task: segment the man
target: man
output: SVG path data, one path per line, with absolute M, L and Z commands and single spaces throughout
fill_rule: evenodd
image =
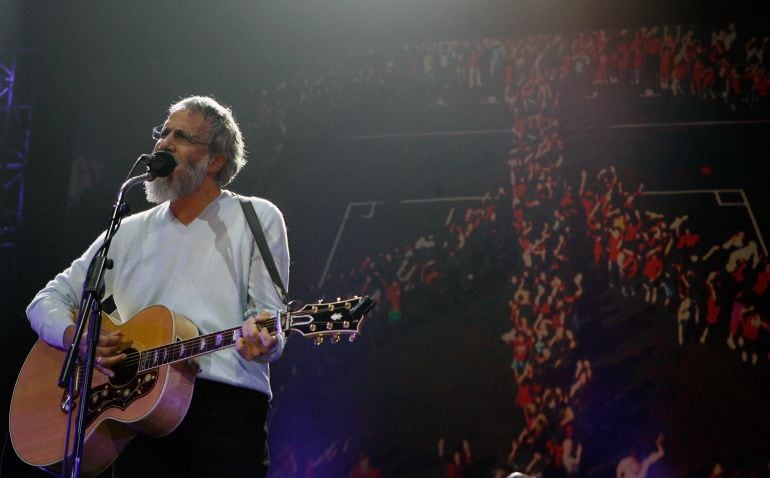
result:
M 164 438 L 153 438 L 141 435 L 132 440 L 106 475 L 123 477 L 150 476 L 210 476 L 247 477 L 267 475 L 266 422 L 271 393 L 268 363 L 280 357 L 286 340 L 282 334 L 272 335 L 261 324 L 271 317 L 270 312 L 285 308 L 258 250 L 237 195 L 222 188 L 231 182 L 246 162 L 242 135 L 230 111 L 210 97 L 187 97 L 171 106 L 165 124 L 153 130 L 154 152 L 163 151 L 173 154 L 178 163 L 171 176 L 145 183 L 147 200 L 159 205 L 124 219 L 110 246 L 108 257 L 115 265 L 106 272 L 104 297 L 113 297 L 119 319 L 125 322 L 147 306 L 160 304 L 192 321 L 203 335 L 242 325 L 242 334 L 235 346 L 198 357 L 199 370 L 189 410 L 179 426 Z M 84 254 L 36 295 L 26 310 L 32 326 L 43 340 L 54 346 L 68 348 L 74 340 L 73 310 L 79 303 L 88 265 L 104 241 L 101 235 Z M 250 197 L 284 285 L 288 284 L 289 258 L 285 224 L 280 210 L 267 200 Z M 130 341 L 119 331 L 102 330 L 96 350 L 96 368 L 112 377 L 114 367 L 126 359 Z M 81 342 L 81 357 L 86 349 L 85 336 Z

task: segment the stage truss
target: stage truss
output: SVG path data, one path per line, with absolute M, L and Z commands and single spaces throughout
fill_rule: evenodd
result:
M 23 216 L 25 172 L 30 145 L 32 114 L 32 62 L 33 52 L 27 49 L 9 50 L 0 50 L 0 285 L 4 294 L 12 292 L 16 269 L 19 232 Z

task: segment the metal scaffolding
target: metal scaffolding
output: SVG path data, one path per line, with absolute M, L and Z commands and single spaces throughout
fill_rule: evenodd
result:
M 30 144 L 32 116 L 32 70 L 33 51 L 24 49 L 10 50 L 0 50 L 0 291 L 0 295 L 12 294 L 15 282 L 18 253 L 19 230 L 23 219 L 24 189 L 25 171 Z

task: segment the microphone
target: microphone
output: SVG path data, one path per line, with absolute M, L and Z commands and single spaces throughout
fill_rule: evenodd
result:
M 170 176 L 177 165 L 177 161 L 172 153 L 165 151 L 159 151 L 154 153 L 141 155 L 139 159 L 147 167 L 147 172 L 151 174 L 153 180 L 157 177 L 165 177 Z

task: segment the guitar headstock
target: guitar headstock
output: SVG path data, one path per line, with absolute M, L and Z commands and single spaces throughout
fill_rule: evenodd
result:
M 326 336 L 330 336 L 333 343 L 337 343 L 345 334 L 352 343 L 359 334 L 366 315 L 375 304 L 374 299 L 364 296 L 329 302 L 320 301 L 316 303 L 308 304 L 287 313 L 287 323 L 283 330 L 297 332 L 306 338 L 313 338 L 315 345 L 320 345 Z

